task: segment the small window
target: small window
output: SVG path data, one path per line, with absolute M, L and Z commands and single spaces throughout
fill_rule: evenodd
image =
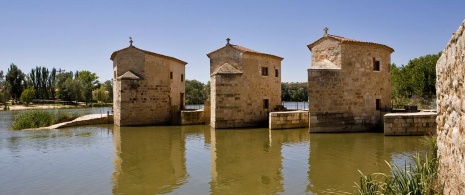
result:
M 269 109 L 269 99 L 263 99 L 263 108 L 265 109 Z
M 373 71 L 380 71 L 380 61 L 375 59 L 374 57 L 373 59 Z
M 279 70 L 277 69 L 275 69 L 275 77 L 279 77 Z
M 170 72 L 170 79 L 173 79 L 173 72 Z
M 376 99 L 376 110 L 380 110 L 381 108 L 381 99 Z
M 261 68 L 262 72 L 261 71 L 262 75 L 263 76 L 268 76 L 268 67 L 263 67 Z
M 181 82 L 185 81 L 184 80 L 184 76 L 185 75 L 181 74 Z

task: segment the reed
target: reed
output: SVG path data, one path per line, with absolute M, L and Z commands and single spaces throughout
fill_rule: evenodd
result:
M 37 128 L 44 127 L 59 123 L 73 120 L 80 116 L 79 114 L 75 113 L 61 112 L 63 111 L 54 112 L 39 110 L 29 110 L 27 111 L 23 111 L 18 114 L 12 124 L 11 129 L 16 130 L 26 129 L 31 128 Z

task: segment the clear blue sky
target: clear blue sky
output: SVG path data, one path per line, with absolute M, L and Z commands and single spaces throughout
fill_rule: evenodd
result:
M 112 78 L 112 62 L 109 58 L 112 52 L 127 47 L 129 43 L 128 37 L 132 36 L 136 47 L 177 58 L 187 62 L 186 78 L 207 82 L 209 78 L 209 60 L 206 54 L 225 45 L 225 39 L 229 37 L 232 43 L 282 57 L 282 82 L 306 82 L 311 54 L 305 46 L 321 37 L 325 26 L 329 27 L 329 33 L 354 39 L 384 44 L 396 49 L 390 60 L 398 65 L 406 64 L 413 58 L 442 51 L 453 33 L 465 18 L 465 0 L 447 1 L 417 1 L 395 0 L 384 1 L 362 0 L 312 1 L 311 0 L 261 1 L 256 0 L 214 1 L 191 0 L 179 1 L 175 0 L 169 1 L 90 1 L 86 0 L 74 1 L 53 1 L 49 0 L 37 1 L 13 1 L 1 0 L 0 5 L 0 70 L 6 72 L 10 64 L 14 63 L 27 74 L 36 66 L 63 68 L 68 71 L 87 70 L 98 74 L 102 82 Z

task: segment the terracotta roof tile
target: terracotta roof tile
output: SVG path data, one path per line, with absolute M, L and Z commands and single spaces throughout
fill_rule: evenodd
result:
M 348 38 L 340 36 L 327 34 L 325 35 L 319 39 L 308 45 L 306 46 L 310 49 L 315 46 L 317 42 L 318 42 L 322 39 L 326 37 L 329 37 L 337 40 L 341 42 L 342 43 L 354 43 L 371 44 L 381 46 L 382 46 L 388 49 L 392 52 L 395 50 L 390 47 L 382 44 L 371 42 L 361 41 Z
M 228 44 L 227 45 L 216 50 L 207 54 L 207 56 L 210 56 L 211 54 L 216 52 L 224 48 L 229 46 L 235 49 L 245 53 L 252 53 L 262 55 L 264 55 L 281 59 L 281 60 L 284 58 L 277 56 L 273 55 L 264 53 L 254 50 L 241 46 L 238 45 Z
M 150 55 L 153 55 L 164 58 L 177 61 L 185 65 L 188 63 L 186 62 L 185 62 L 176 58 L 160 54 L 144 50 L 141 49 L 134 46 L 130 46 L 125 48 L 124 48 L 117 51 L 113 52 L 110 58 L 112 60 L 116 57 L 117 53 L 118 53 L 129 48 L 134 48 L 143 52 Z

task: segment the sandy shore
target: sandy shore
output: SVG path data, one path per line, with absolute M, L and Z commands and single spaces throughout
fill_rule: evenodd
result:
M 45 109 L 58 109 L 81 108 L 84 106 L 78 105 L 79 106 L 73 105 L 32 105 L 28 106 L 22 105 L 11 105 L 13 106 L 9 106 L 9 110 L 28 110 Z M 3 110 L 3 105 L 2 108 Z

